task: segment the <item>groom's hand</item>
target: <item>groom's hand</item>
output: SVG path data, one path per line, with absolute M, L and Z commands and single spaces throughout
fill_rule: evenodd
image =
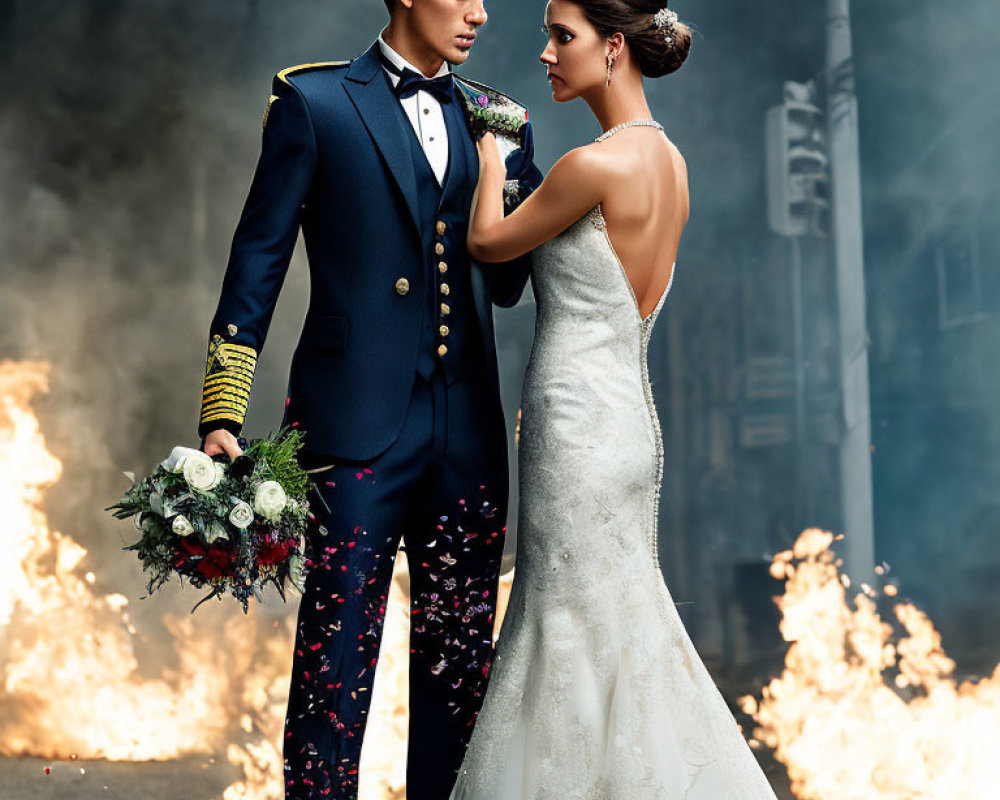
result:
M 236 437 L 229 431 L 223 428 L 212 431 L 205 436 L 202 447 L 204 452 L 211 457 L 224 453 L 229 457 L 231 461 L 243 454 Z

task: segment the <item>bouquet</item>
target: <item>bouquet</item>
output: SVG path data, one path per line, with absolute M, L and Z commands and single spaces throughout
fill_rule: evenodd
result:
M 136 552 L 144 571 L 151 575 L 148 587 L 150 594 L 165 583 L 173 572 L 195 587 L 211 590 L 191 611 L 210 598 L 231 594 L 247 612 L 251 594 L 261 601 L 261 589 L 270 582 L 284 601 L 286 580 L 301 593 L 305 579 L 307 528 L 316 522 L 306 499 L 312 482 L 295 457 L 303 442 L 300 431 L 284 429 L 274 436 L 255 441 L 232 463 L 217 461 L 200 451 L 178 446 L 147 478 L 136 481 L 133 475 L 126 474 L 134 482 L 118 503 L 106 509 L 119 519 L 133 517 L 141 536 L 138 542 L 122 549 Z

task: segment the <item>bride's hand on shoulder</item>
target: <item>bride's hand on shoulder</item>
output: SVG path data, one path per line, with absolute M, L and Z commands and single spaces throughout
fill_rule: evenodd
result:
M 505 262 L 527 253 L 557 235 L 599 203 L 605 185 L 616 177 L 611 161 L 587 145 L 572 150 L 557 161 L 539 187 L 508 216 L 503 217 L 500 198 L 496 199 L 489 212 L 483 214 L 478 206 L 468 239 L 469 253 L 475 260 L 486 262 Z M 484 169 L 492 171 L 491 158 L 499 165 L 500 185 L 506 174 L 494 142 L 479 142 L 480 159 Z M 483 191 L 483 181 L 491 179 L 481 175 L 479 194 L 491 201 L 492 191 Z
M 494 178 L 498 175 L 503 179 L 506 175 L 506 168 L 501 159 L 498 145 L 494 134 L 488 131 L 477 142 L 480 165 L 480 179 L 487 178 Z

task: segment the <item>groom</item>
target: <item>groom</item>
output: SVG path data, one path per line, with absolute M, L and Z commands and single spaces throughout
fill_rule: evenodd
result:
M 446 800 L 482 700 L 492 655 L 492 633 L 507 503 L 506 443 L 499 394 L 491 304 L 515 304 L 528 278 L 528 260 L 488 266 L 471 263 L 465 244 L 470 205 L 480 169 L 474 138 L 486 128 L 508 136 L 516 146 L 507 158 L 509 209 L 539 184 L 533 160 L 526 110 L 491 88 L 452 77 L 448 66 L 464 63 L 487 16 L 481 0 L 385 0 L 392 20 L 372 47 L 351 62 L 307 64 L 278 73 L 264 119 L 262 152 L 234 242 L 211 335 L 200 428 L 206 453 L 236 455 L 256 363 L 301 226 L 311 272 L 311 300 L 291 370 L 284 422 L 305 431 L 304 465 L 313 470 L 326 504 L 300 609 L 284 742 L 286 798 L 356 798 L 359 761 L 395 553 L 402 541 L 409 557 L 411 598 L 408 800 Z

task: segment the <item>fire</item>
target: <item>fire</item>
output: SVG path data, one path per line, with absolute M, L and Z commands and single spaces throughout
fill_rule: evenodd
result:
M 29 399 L 34 393 L 45 389 L 47 369 L 43 364 L 29 364 L 20 365 L 0 364 L 0 508 L 8 520 L 0 528 L 0 543 L 9 557 L 0 560 L 0 624 L 8 625 L 17 602 L 32 602 L 32 580 L 25 567 L 35 542 L 23 532 L 44 529 L 46 520 L 38 508 L 42 489 L 58 480 L 61 474 L 61 464 L 45 450 L 36 421 L 27 406 Z
M 31 363 L 0 363 L 0 574 L 0 755 L 143 760 L 225 752 L 245 777 L 225 790 L 224 800 L 281 800 L 283 784 L 281 742 L 294 630 L 294 604 L 290 603 L 282 618 L 265 625 L 260 614 L 245 617 L 220 603 L 187 617 L 164 616 L 176 662 L 153 676 L 141 670 L 127 597 L 97 592 L 95 573 L 83 571 L 89 554 L 76 540 L 50 528 L 42 506 L 45 491 L 61 478 L 62 465 L 48 450 L 30 400 L 47 389 L 48 366 Z M 787 765 L 796 797 L 802 800 L 977 800 L 997 795 L 1000 767 L 1000 664 L 990 678 L 959 683 L 932 622 L 910 603 L 896 604 L 894 614 L 903 635 L 879 615 L 875 591 L 866 586 L 850 605 L 828 533 L 811 528 L 773 562 L 772 573 L 787 584 L 778 602 L 783 615 L 780 631 L 790 644 L 784 671 L 756 697 L 743 697 L 740 704 L 757 721 L 756 737 Z M 404 553 L 396 561 L 361 771 L 360 800 L 402 800 L 404 795 L 407 722 L 408 585 Z M 512 576 L 502 579 L 496 631 L 501 624 Z
M 231 742 L 227 748 L 227 756 L 230 762 L 242 767 L 244 778 L 225 789 L 222 800 L 282 800 L 284 795 L 281 744 L 284 709 L 287 701 L 288 685 L 294 636 L 293 614 L 273 623 L 274 635 L 268 638 L 259 646 L 254 658 L 259 667 L 245 679 L 239 699 L 239 726 L 247 738 L 242 742 Z
M 3 650 L 0 671 L 4 692 L 0 728 L 0 754 L 60 758 L 73 754 L 86 758 L 131 759 L 164 759 L 182 754 L 211 752 L 226 732 L 227 717 L 217 712 L 215 697 L 228 697 L 229 664 L 233 651 L 248 659 L 246 640 L 233 632 L 222 649 L 207 631 L 200 636 L 190 620 L 164 620 L 178 642 L 179 668 L 152 680 L 139 675 L 128 599 L 120 594 L 99 595 L 92 590 L 93 574 L 79 574 L 88 552 L 70 537 L 50 529 L 41 506 L 43 491 L 60 479 L 61 464 L 47 449 L 37 420 L 27 403 L 33 394 L 47 390 L 47 365 L 36 363 L 0 364 L 0 511 L 5 519 L 0 528 L 0 547 L 11 556 L 0 560 L 0 631 Z
M 741 698 L 742 708 L 759 723 L 755 734 L 788 768 L 795 796 L 801 800 L 974 800 L 997 796 L 1000 768 L 1000 664 L 989 678 L 958 683 L 954 677 L 955 664 L 942 649 L 940 636 L 928 618 L 910 603 L 897 604 L 893 611 L 904 633 L 896 637 L 893 626 L 881 618 L 873 598 L 877 593 L 866 586 L 850 606 L 845 592 L 850 582 L 839 573 L 830 533 L 811 528 L 802 534 L 792 549 L 775 556 L 771 574 L 787 582 L 784 595 L 776 599 L 783 616 L 781 632 L 790 645 L 783 673 L 764 688 L 761 699 Z
M 0 548 L 0 682 L 0 755 L 144 760 L 223 751 L 245 776 L 225 791 L 223 800 L 281 800 L 283 784 L 281 742 L 294 630 L 294 604 L 268 626 L 262 618 L 206 608 L 195 617 L 164 616 L 163 622 L 172 639 L 175 663 L 152 676 L 140 667 L 127 597 L 95 591 L 96 575 L 85 571 L 88 551 L 72 538 L 50 528 L 42 506 L 45 491 L 61 478 L 62 465 L 48 450 L 30 400 L 47 389 L 48 366 L 40 363 L 0 363 Z M 1000 771 L 1000 664 L 990 678 L 959 683 L 932 622 L 910 603 L 896 604 L 894 614 L 903 635 L 879 615 L 875 591 L 866 586 L 850 605 L 828 533 L 811 528 L 773 562 L 772 573 L 787 584 L 778 602 L 783 615 L 780 631 L 790 644 L 784 671 L 763 690 L 760 700 L 747 696 L 740 701 L 757 722 L 756 737 L 787 765 L 796 797 L 802 800 L 978 800 L 995 795 Z M 404 799 L 407 722 L 408 585 L 404 553 L 396 561 L 361 771 L 360 800 Z M 510 571 L 502 580 L 496 630 L 500 626 L 511 583 Z
M 165 760 L 187 755 L 225 753 L 245 776 L 224 791 L 224 800 L 280 800 L 283 796 L 281 741 L 294 638 L 295 603 L 289 603 L 282 618 L 265 626 L 259 613 L 246 617 L 223 604 L 208 604 L 194 616 L 163 616 L 176 663 L 153 677 L 140 668 L 135 628 L 125 595 L 97 593 L 95 573 L 84 571 L 89 552 L 70 536 L 51 530 L 42 506 L 45 492 L 61 478 L 62 464 L 47 449 L 39 422 L 30 405 L 33 396 L 48 391 L 48 364 L 26 362 L 0 364 L 0 538 L 0 660 L 0 755 L 121 760 Z M 400 553 L 395 567 L 362 762 L 359 800 L 402 800 L 405 796 L 405 760 L 407 732 L 408 585 L 405 554 Z M 501 581 L 501 607 L 510 591 L 511 572 Z

